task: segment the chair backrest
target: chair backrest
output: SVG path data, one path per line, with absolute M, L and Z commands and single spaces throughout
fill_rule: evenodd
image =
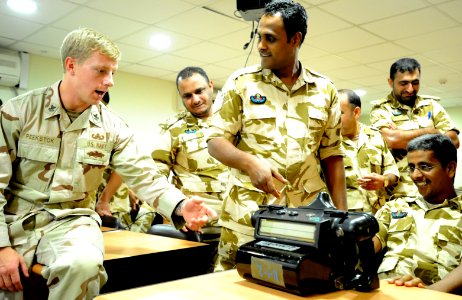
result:
M 169 224 L 154 224 L 147 232 L 148 234 L 152 234 L 162 236 L 180 239 L 198 242 L 202 242 L 202 235 L 198 232 L 193 231 L 189 230 L 190 231 L 185 232 L 181 230 L 178 230 L 173 226 Z

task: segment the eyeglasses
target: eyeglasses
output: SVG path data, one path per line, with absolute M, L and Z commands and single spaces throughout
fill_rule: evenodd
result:
M 434 165 L 426 164 L 422 164 L 418 166 L 409 165 L 406 169 L 406 170 L 411 176 L 417 168 L 418 171 L 422 173 L 427 173 L 434 168 L 440 164 L 432 164 Z

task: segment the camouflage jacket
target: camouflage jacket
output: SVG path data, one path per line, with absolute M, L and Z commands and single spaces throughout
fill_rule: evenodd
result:
M 155 149 L 151 154 L 159 169 L 166 178 L 172 173 L 172 183 L 187 196 L 198 194 L 207 198 L 206 203 L 210 205 L 219 212 L 221 209 L 222 199 L 222 195 L 225 190 L 228 178 L 229 168 L 208 154 L 206 139 L 211 118 L 204 119 L 198 118 L 185 110 L 164 123 L 160 124 L 161 129 L 160 134 L 160 140 Z
M 412 274 L 420 278 L 428 285 L 440 280 L 461 263 L 462 249 L 462 195 L 454 198 L 434 207 L 430 208 L 420 195 L 416 198 L 412 197 L 401 198 L 388 202 L 377 212 L 376 217 L 379 222 L 380 230 L 377 235 L 382 245 L 382 250 L 386 245 L 388 249 L 378 270 L 382 278 L 392 277 L 396 275 Z
M 119 173 L 124 181 L 136 193 L 139 198 L 158 208 L 159 212 L 168 218 L 172 216 L 175 207 L 185 196 L 171 185 L 158 171 L 150 156 L 142 156 L 134 140 L 132 132 L 121 119 L 102 104 L 92 106 L 86 110 L 72 123 L 61 103 L 58 89 L 60 82 L 56 82 L 53 86 L 37 89 L 12 99 L 4 104 L 1 110 L 0 161 L 0 202 L 0 247 L 9 245 L 7 224 L 22 216 L 45 209 L 59 219 L 68 215 L 89 215 L 100 221 L 99 217 L 94 210 L 95 194 L 100 183 L 104 169 L 109 165 Z
M 418 96 L 414 106 L 412 108 L 397 101 L 391 92 L 386 99 L 379 100 L 372 102 L 372 109 L 370 115 L 370 120 L 373 127 L 380 129 L 387 127 L 391 124 L 395 124 L 399 130 L 413 130 L 423 128 L 433 128 L 437 129 L 442 133 L 452 130 L 459 131 L 443 107 L 438 102 L 438 98 L 423 97 Z M 398 165 L 400 172 L 400 179 L 398 184 L 393 191 L 393 194 L 415 196 L 419 195 L 417 190 L 408 173 L 405 171 L 407 167 L 406 150 L 402 149 L 390 149 Z
M 391 174 L 396 175 L 399 179 L 399 173 L 398 168 L 394 159 L 379 131 L 363 124 L 360 124 L 360 131 L 357 144 L 344 136 L 342 143 L 345 154 L 344 160 L 348 206 L 349 209 L 360 210 L 366 212 L 375 212 L 390 198 L 384 188 L 374 191 L 367 191 L 359 187 L 357 180 L 367 174 L 376 173 L 380 175 Z
M 303 68 L 301 74 L 290 91 L 274 73 L 257 65 L 239 70 L 228 79 L 214 103 L 214 113 L 212 118 L 210 139 L 223 136 L 235 144 L 237 148 L 265 160 L 273 166 L 290 182 L 285 188 L 276 179 L 274 181 L 278 190 L 283 190 L 282 198 L 278 199 L 263 193 L 253 186 L 247 173 L 236 169 L 231 169 L 230 185 L 239 188 L 237 194 L 227 196 L 224 201 L 222 216 L 223 225 L 238 230 L 249 233 L 250 219 L 253 212 L 258 209 L 258 205 L 274 203 L 295 207 L 311 202 L 316 194 L 325 188 L 325 184 L 320 175 L 320 160 L 333 156 L 343 156 L 340 133 L 340 112 L 337 91 L 332 83 L 323 76 Z M 259 194 L 250 197 L 248 191 Z

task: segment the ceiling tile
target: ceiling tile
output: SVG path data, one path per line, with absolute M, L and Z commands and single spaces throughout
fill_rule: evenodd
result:
M 342 29 L 344 29 L 352 26 L 352 25 L 337 17 L 333 15 L 318 8 L 314 8 L 310 9 L 307 9 L 308 19 L 308 27 L 307 38 L 313 37 L 321 35 Z
M 174 72 L 169 71 L 144 65 L 136 64 L 129 64 L 131 65 L 124 66 L 119 68 L 119 71 L 122 71 L 132 73 L 139 74 L 151 77 L 161 77 Z
M 417 11 L 375 22 L 363 25 L 363 28 L 380 36 L 388 40 L 395 40 L 414 36 L 422 34 L 427 34 L 434 31 L 455 26 L 456 22 L 434 8 L 428 8 Z M 414 20 L 412 23 L 412 27 L 403 27 L 403 24 L 408 24 L 410 19 Z
M 230 71 L 228 75 L 231 75 L 231 73 L 237 70 L 246 66 L 249 66 L 260 63 L 260 57 L 256 54 L 250 54 L 250 56 L 249 57 L 248 53 L 237 57 L 216 62 L 213 64 L 221 67 L 228 68 Z
M 221 15 L 202 8 L 197 8 L 178 15 L 167 20 L 157 23 L 156 25 L 162 28 L 178 32 L 183 34 L 201 39 L 210 39 L 223 36 L 229 33 L 235 32 L 237 30 L 247 28 L 248 24 L 231 18 L 225 17 Z
M 42 25 L 35 22 L 25 20 L 16 18 L 6 15 L 0 15 L 0 37 L 5 38 L 10 38 L 18 40 L 22 39 L 33 33 L 42 27 Z
M 101 32 L 113 39 L 117 39 L 133 33 L 145 27 L 144 24 L 119 17 L 102 11 L 84 7 L 75 10 L 64 18 L 52 23 L 56 27 L 66 29 L 71 31 L 80 27 L 89 27 Z
M 59 48 L 51 47 L 24 42 L 19 42 L 14 44 L 9 47 L 10 48 L 14 50 L 22 51 L 43 56 L 55 58 L 59 58 L 60 56 L 60 50 Z
M 68 33 L 69 32 L 64 30 L 55 28 L 49 26 L 40 30 L 24 39 L 24 41 L 47 46 L 50 47 L 55 47 L 55 49 L 59 49 L 61 46 L 63 40 Z
M 200 40 L 177 33 L 173 32 L 153 26 L 151 26 L 132 34 L 126 37 L 119 39 L 119 41 L 133 46 L 140 47 L 147 49 L 151 49 L 149 42 L 150 37 L 154 35 L 159 33 L 166 34 L 171 37 L 172 41 L 171 49 L 164 51 L 167 52 L 171 52 L 180 49 L 186 48 L 198 43 L 200 43 Z
M 396 45 L 389 43 L 381 43 L 383 44 L 376 45 L 342 53 L 341 56 L 347 59 L 360 63 L 365 64 L 373 62 L 382 61 L 388 59 L 392 59 L 398 56 L 408 56 L 412 54 L 411 51 Z
M 201 66 L 205 64 L 205 62 L 193 61 L 192 60 L 168 54 L 164 54 L 153 59 L 146 60 L 141 64 L 145 65 L 166 70 L 169 70 L 176 73 L 182 69 L 188 66 Z
M 173 54 L 186 58 L 199 60 L 200 61 L 212 63 L 241 56 L 242 52 L 207 42 L 203 42 L 192 46 L 185 49 L 173 52 Z M 214 49 L 214 51 L 210 51 L 210 49 Z
M 148 24 L 155 24 L 155 23 L 172 17 L 176 15 L 194 8 L 193 4 L 178 0 L 136 0 L 136 6 L 132 1 L 122 0 L 99 0 L 97 1 L 90 1 L 87 5 L 91 7 L 96 8 L 102 11 L 106 11 L 107 7 L 111 7 L 111 13 L 131 20 Z
M 135 63 L 144 61 L 163 54 L 162 52 L 156 51 L 152 49 L 147 49 L 121 43 L 117 43 L 122 53 L 122 60 L 126 62 L 128 62 Z
M 213 42 L 219 45 L 242 51 L 244 52 L 243 46 L 247 43 L 251 41 L 250 39 L 252 30 L 252 26 L 250 24 L 247 28 L 233 32 L 217 38 L 213 38 Z M 257 42 L 257 38 L 255 34 L 253 44 L 255 48 Z M 248 49 L 253 45 L 250 43 L 247 48 Z
M 437 6 L 438 9 L 455 19 L 455 20 L 462 21 L 461 15 L 462 9 L 462 1 L 458 0 L 454 0 L 454 1 L 447 2 Z
M 331 51 L 342 52 L 365 47 L 377 44 L 383 43 L 385 41 L 383 39 L 379 38 L 374 35 L 363 30 L 355 27 L 338 31 L 320 36 L 309 38 L 309 44 L 317 48 L 331 52 Z
M 63 17 L 69 13 L 77 7 L 76 5 L 71 3 L 60 0 L 39 0 L 37 4 L 38 8 L 35 14 L 27 15 L 21 15 L 13 11 L 6 6 L 6 1 L 1 1 L 0 6 L 0 12 L 16 17 L 20 18 L 25 19 L 43 24 L 47 24 L 51 23 L 56 20 Z
M 448 47 L 458 46 L 462 46 L 462 39 L 454 37 L 462 37 L 462 26 L 459 26 L 447 29 L 445 29 L 407 38 L 394 41 L 395 43 L 402 46 L 411 49 L 415 49 L 422 52 L 430 51 Z
M 393 16 L 407 13 L 424 7 L 428 5 L 423 2 L 425 1 L 417 0 L 408 0 L 404 1 L 400 0 L 389 0 L 385 1 L 381 0 L 337 0 L 318 6 L 322 9 L 354 24 L 363 24 Z

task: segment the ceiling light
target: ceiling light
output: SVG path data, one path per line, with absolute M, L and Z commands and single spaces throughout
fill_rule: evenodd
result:
M 14 11 L 25 14 L 30 14 L 34 13 L 37 9 L 37 4 L 35 1 L 31 0 L 7 0 L 7 5 Z
M 169 48 L 170 48 L 172 41 L 170 37 L 164 34 L 160 33 L 158 34 L 156 34 L 151 37 L 149 43 L 151 47 L 157 50 L 165 50 Z
M 360 89 L 357 89 L 353 91 L 359 96 L 360 97 L 361 97 L 367 94 L 368 93 L 364 90 Z

